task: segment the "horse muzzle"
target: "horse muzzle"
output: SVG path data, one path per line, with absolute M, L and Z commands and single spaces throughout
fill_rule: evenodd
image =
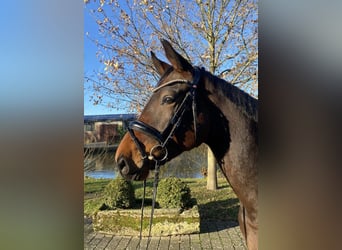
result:
M 144 161 L 142 166 L 141 168 L 137 167 L 135 163 L 130 160 L 125 158 L 124 156 L 120 156 L 117 160 L 117 165 L 121 176 L 128 180 L 134 180 L 138 181 L 145 180 L 148 176 L 150 168 L 149 163 L 148 161 Z

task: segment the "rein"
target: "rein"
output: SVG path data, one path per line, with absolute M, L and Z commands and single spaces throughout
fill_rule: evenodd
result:
M 173 136 L 176 130 L 180 125 L 186 111 L 191 108 L 192 109 L 195 140 L 197 143 L 197 124 L 196 119 L 197 115 L 196 92 L 201 74 L 201 69 L 195 66 L 193 80 L 190 82 L 184 79 L 175 79 L 162 84 L 154 89 L 153 92 L 154 93 L 166 86 L 176 83 L 184 83 L 189 84 L 190 88 L 186 95 L 166 127 L 161 133 L 153 127 L 139 120 L 131 121 L 128 126 L 128 131 L 140 154 L 143 160 L 155 161 L 155 171 L 153 187 L 153 193 L 151 215 L 150 217 L 147 247 L 148 248 L 151 236 L 151 232 L 156 198 L 159 179 L 159 170 L 161 165 L 167 160 L 168 154 L 166 146 L 167 144 Z M 143 145 L 136 136 L 134 132 L 135 130 L 144 133 L 154 139 L 159 143 L 152 147 L 149 153 L 146 153 Z M 139 246 L 142 238 L 143 219 L 144 209 L 144 205 L 146 190 L 146 180 L 143 181 L 143 195 L 141 209 L 140 239 Z M 158 151 L 162 152 L 161 156 L 157 157 L 153 152 Z
M 156 161 L 155 168 L 155 173 L 153 187 L 153 191 L 152 206 L 149 224 L 149 231 L 147 244 L 146 248 L 147 250 L 150 243 L 152 226 L 153 221 L 153 217 L 155 205 L 156 197 L 157 193 L 157 189 L 159 180 L 159 170 L 160 166 L 159 162 Z M 146 193 L 146 178 L 143 182 L 143 195 L 141 209 L 141 215 L 140 228 L 139 244 L 138 246 L 140 250 L 140 246 L 142 237 L 143 224 L 144 210 L 144 204 Z

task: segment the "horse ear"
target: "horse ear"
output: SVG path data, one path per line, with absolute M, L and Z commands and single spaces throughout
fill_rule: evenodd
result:
M 165 72 L 165 71 L 171 67 L 172 66 L 167 63 L 163 62 L 162 60 L 158 59 L 154 53 L 154 52 L 151 51 L 151 55 L 153 64 L 159 75 L 162 76 Z
M 193 68 L 191 64 L 184 58 L 174 50 L 170 43 L 166 40 L 162 39 L 161 42 L 164 48 L 167 59 L 170 61 L 175 70 L 180 71 L 191 71 Z

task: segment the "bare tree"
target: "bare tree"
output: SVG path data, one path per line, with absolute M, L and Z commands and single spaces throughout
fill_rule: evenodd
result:
M 101 104 L 113 108 L 124 105 L 127 110 L 140 112 L 142 108 L 151 94 L 151 90 L 158 79 L 158 75 L 152 65 L 149 52 L 154 51 L 158 52 L 161 48 L 159 40 L 163 38 L 171 41 L 176 49 L 193 64 L 206 67 L 209 71 L 236 85 L 257 98 L 258 74 L 257 25 L 257 5 L 255 0 L 240 1 L 236 0 L 198 0 L 194 1 L 168 0 L 128 0 L 124 1 L 110 0 L 96 0 L 92 2 L 85 0 L 86 5 L 98 26 L 98 34 L 87 33 L 88 37 L 96 44 L 98 49 L 97 54 L 98 59 L 103 65 L 103 70 L 85 76 L 86 86 L 93 92 L 92 99 L 95 105 Z

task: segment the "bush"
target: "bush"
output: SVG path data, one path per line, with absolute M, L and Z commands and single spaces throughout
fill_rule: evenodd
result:
M 104 192 L 104 205 L 110 208 L 130 208 L 134 205 L 135 201 L 135 197 L 134 190 L 132 183 L 125 180 L 121 178 L 118 178 L 113 180 L 105 187 Z
M 168 178 L 162 179 L 159 183 L 157 195 L 157 201 L 161 207 L 166 208 L 185 208 L 190 206 L 191 204 L 191 196 L 190 189 L 187 185 L 187 184 L 183 182 L 178 178 L 174 177 L 170 177 Z

